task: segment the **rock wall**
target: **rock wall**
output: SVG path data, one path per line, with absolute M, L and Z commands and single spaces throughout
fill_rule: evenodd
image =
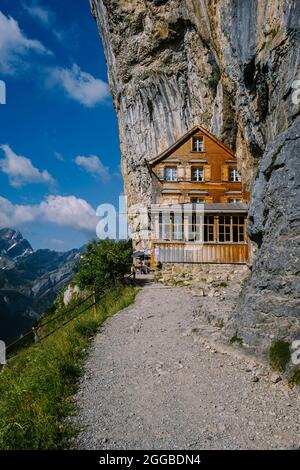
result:
M 195 124 L 200 123 L 236 150 L 240 169 L 247 189 L 253 187 L 249 223 L 249 235 L 252 240 L 255 254 L 251 277 L 241 299 L 239 311 L 230 326 L 231 331 L 237 329 L 249 344 L 263 349 L 274 335 L 299 334 L 299 226 L 300 216 L 299 161 L 297 155 L 299 128 L 299 105 L 295 88 L 299 76 L 299 33 L 300 1 L 293 0 L 90 0 L 93 13 L 97 21 L 104 46 L 108 65 L 109 80 L 119 123 L 123 173 L 129 206 L 139 203 L 149 204 L 151 197 L 151 181 L 145 160 L 154 157 Z M 266 320 L 270 328 L 265 328 Z

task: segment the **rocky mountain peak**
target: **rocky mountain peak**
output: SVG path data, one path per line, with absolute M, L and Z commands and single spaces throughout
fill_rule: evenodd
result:
M 24 238 L 20 232 L 9 228 L 2 228 L 0 232 L 0 339 L 7 341 L 15 340 L 29 328 L 52 304 L 58 295 L 72 279 L 84 247 L 66 252 L 58 252 L 45 249 L 33 250 L 29 242 Z
M 33 249 L 28 241 L 29 240 L 24 239 L 22 235 L 19 231 L 9 228 L 0 229 L 0 256 L 4 256 L 11 259 L 15 259 L 21 256 L 29 255 L 33 253 Z

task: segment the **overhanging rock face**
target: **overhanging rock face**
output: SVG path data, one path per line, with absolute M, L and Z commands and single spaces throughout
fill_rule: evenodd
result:
M 296 156 L 299 145 L 299 103 L 295 87 L 299 78 L 299 29 L 300 5 L 298 1 L 279 0 L 275 3 L 264 0 L 235 1 L 225 0 L 91 0 L 92 9 L 100 30 L 108 63 L 109 79 L 119 123 L 123 171 L 126 192 L 130 206 L 140 203 L 147 204 L 151 203 L 151 181 L 145 161 L 153 158 L 169 146 L 195 124 L 201 124 L 236 151 L 242 178 L 249 190 L 254 184 L 250 209 L 250 236 L 257 247 L 256 260 L 253 265 L 252 276 L 242 298 L 237 316 L 232 319 L 228 334 L 235 330 L 250 345 L 263 350 L 274 336 L 297 335 L 299 330 L 299 286 L 298 277 L 300 270 L 299 237 L 300 166 Z
M 300 197 L 299 168 L 300 118 L 297 118 L 292 126 L 268 145 L 260 166 L 260 172 L 253 186 L 253 198 L 249 215 L 249 233 L 257 242 L 259 246 L 256 259 L 253 266 L 252 275 L 242 294 L 239 307 L 228 328 L 228 334 L 234 334 L 238 331 L 244 337 L 245 342 L 258 348 L 266 347 L 273 338 L 300 339 Z

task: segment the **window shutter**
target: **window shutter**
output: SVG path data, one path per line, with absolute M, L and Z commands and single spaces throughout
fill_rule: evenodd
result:
M 204 180 L 206 181 L 210 181 L 211 179 L 211 166 L 209 165 L 205 165 L 204 170 Z
M 177 179 L 180 180 L 184 180 L 185 174 L 185 167 L 183 165 L 179 165 L 177 168 Z
M 192 177 L 191 172 L 191 167 L 192 166 L 188 165 L 186 167 L 186 179 L 187 181 L 191 181 Z
M 158 172 L 158 175 L 161 180 L 164 180 L 165 176 L 165 167 L 163 166 L 161 166 Z
M 222 181 L 229 181 L 229 167 L 226 165 L 222 165 Z

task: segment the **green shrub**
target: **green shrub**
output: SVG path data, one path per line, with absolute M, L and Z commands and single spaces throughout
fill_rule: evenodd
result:
M 289 361 L 291 356 L 289 347 L 289 343 L 283 340 L 275 340 L 271 345 L 269 351 L 269 359 L 271 367 L 275 370 L 280 372 L 284 372 Z
M 220 79 L 221 76 L 219 67 L 217 65 L 213 68 L 211 76 L 209 77 L 208 82 L 209 87 L 213 90 L 213 95 L 216 96 L 218 83 L 219 83 Z
M 93 241 L 88 245 L 81 261 L 75 280 L 82 289 L 90 288 L 99 289 L 116 285 L 123 280 L 125 275 L 129 273 L 132 263 L 132 241 L 116 241 L 105 239 L 107 240 Z
M 235 333 L 235 335 L 231 337 L 230 342 L 232 344 L 237 343 L 242 346 L 243 342 L 243 340 L 240 336 L 239 338 Z
M 295 385 L 299 385 L 300 383 L 300 369 L 295 369 L 290 375 L 288 379 L 288 383 L 291 388 L 293 388 Z
M 275 37 L 278 33 L 280 29 L 280 27 L 278 24 L 277 26 L 271 29 L 269 33 L 269 34 L 273 40 Z
M 90 337 L 94 335 L 96 333 L 99 326 L 99 324 L 96 319 L 90 319 L 92 320 L 88 321 L 84 324 L 79 324 L 75 326 L 75 330 L 82 336 L 86 337 Z
M 216 282 L 215 287 L 224 287 L 224 288 L 228 287 L 228 282 L 224 281 L 219 282 L 221 283 L 217 283 Z

